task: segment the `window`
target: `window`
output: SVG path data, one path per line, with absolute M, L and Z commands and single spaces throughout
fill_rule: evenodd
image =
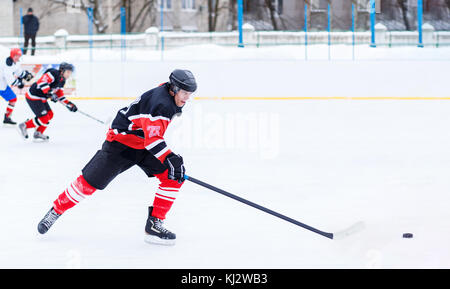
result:
M 81 4 L 80 1 L 82 0 L 69 0 L 67 1 L 66 2 L 66 13 L 80 13 L 82 12 L 81 8 Z
M 375 0 L 375 3 L 376 13 L 381 13 L 381 0 Z
M 324 11 L 328 10 L 328 6 L 329 2 L 326 0 L 311 0 L 311 10 L 314 11 Z
M 370 9 L 371 1 L 369 0 L 358 0 L 357 8 L 359 10 L 357 11 L 368 12 L 370 13 Z M 375 0 L 375 5 L 376 13 L 381 13 L 381 0 Z
M 161 6 L 161 1 L 162 1 L 163 6 L 163 10 L 171 10 L 172 8 L 172 0 L 163 0 L 159 0 L 158 3 L 158 10 L 160 10 Z
M 195 0 L 182 0 L 182 9 L 187 10 L 194 10 L 196 9 L 195 4 Z
M 370 9 L 370 0 L 358 0 L 357 3 L 357 10 L 363 12 L 368 12 Z
M 328 10 L 328 0 L 311 0 L 311 11 L 324 11 Z

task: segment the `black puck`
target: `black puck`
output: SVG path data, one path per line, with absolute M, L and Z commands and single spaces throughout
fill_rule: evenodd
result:
M 413 238 L 413 234 L 411 233 L 404 233 L 403 236 L 403 238 Z

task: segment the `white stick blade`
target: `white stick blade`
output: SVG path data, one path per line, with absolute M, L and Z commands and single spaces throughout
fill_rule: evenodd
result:
M 358 222 L 348 228 L 338 232 L 334 233 L 333 234 L 333 239 L 339 240 L 337 239 L 342 239 L 348 236 L 356 233 L 362 231 L 365 227 L 365 223 L 361 221 L 359 222 Z
M 145 234 L 144 241 L 151 244 L 163 245 L 167 246 L 171 246 L 175 245 L 176 240 L 174 239 L 162 239 L 158 237 L 151 235 Z

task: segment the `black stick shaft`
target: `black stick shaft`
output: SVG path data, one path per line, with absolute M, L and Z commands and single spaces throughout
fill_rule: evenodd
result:
M 88 114 L 83 112 L 84 111 L 77 110 L 78 112 L 94 120 L 95 120 L 100 123 L 104 124 L 106 123 Z
M 333 240 L 333 233 L 330 233 L 322 231 L 310 226 L 293 219 L 281 214 L 262 206 L 230 193 L 203 182 L 199 180 L 189 176 L 185 175 L 185 179 L 221 194 L 238 201 L 255 208 L 277 217 L 296 225 L 313 232 Z
M 82 111 L 78 110 L 76 111 L 78 112 L 102 124 L 104 124 L 106 123 L 102 121 Z M 64 102 L 60 101 L 60 103 L 67 107 L 68 107 Z

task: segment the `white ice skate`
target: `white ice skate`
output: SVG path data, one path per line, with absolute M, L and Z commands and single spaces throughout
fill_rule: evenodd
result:
M 38 131 L 35 131 L 33 135 L 33 142 L 48 142 L 49 140 L 49 136 L 45 135 Z
M 28 139 L 29 136 L 28 135 L 26 125 L 25 123 L 21 123 L 16 126 L 16 127 L 19 133 L 23 139 Z

